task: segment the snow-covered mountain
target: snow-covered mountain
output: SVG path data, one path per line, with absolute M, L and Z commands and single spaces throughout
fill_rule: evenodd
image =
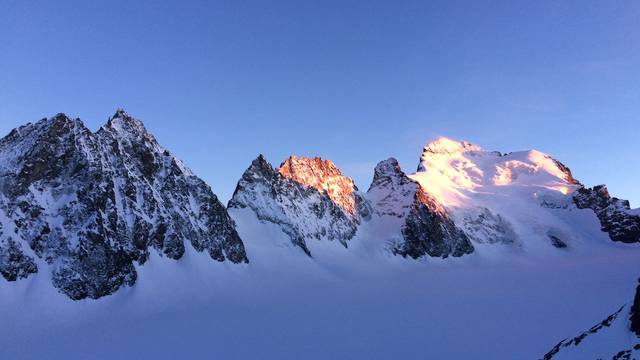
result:
M 260 155 L 244 173 L 228 206 L 232 209 L 251 209 L 259 222 L 276 224 L 289 238 L 291 243 L 312 256 L 308 242 L 337 241 L 346 248 L 364 224 L 380 230 L 370 241 L 370 248 L 409 258 L 462 256 L 472 254 L 477 249 L 499 246 L 528 251 L 579 249 L 585 238 L 583 223 L 587 217 L 596 218 L 613 241 L 638 242 L 640 238 L 640 216 L 630 210 L 628 202 L 610 197 L 604 186 L 587 189 L 574 179 L 569 169 L 558 161 L 536 150 L 504 154 L 482 150 L 478 145 L 440 137 L 424 147 L 416 173 L 406 175 L 393 157 L 375 166 L 372 184 L 365 195 L 330 160 L 291 156 L 275 169 Z M 144 264 L 152 248 L 170 258 L 181 259 L 187 241 L 198 251 L 206 251 L 217 261 L 248 262 L 243 244 L 230 217 L 209 187 L 159 144 L 140 122 L 120 110 L 94 134 L 77 119 L 71 119 L 63 114 L 15 129 L 0 142 L 0 219 L 0 271 L 7 280 L 14 281 L 40 271 L 51 271 L 53 284 L 72 299 L 95 298 L 113 293 L 122 285 L 133 285 L 136 279 L 135 264 Z
M 359 223 L 370 216 L 370 207 L 351 179 L 342 175 L 339 169 L 330 161 L 318 158 L 290 157 L 281 164 L 279 168 L 274 169 L 261 154 L 243 174 L 229 203 L 228 208 L 250 208 L 256 215 L 259 220 L 278 224 L 290 238 L 292 243 L 302 249 L 307 255 L 311 255 L 307 242 L 315 240 L 336 240 L 346 247 L 348 242 L 356 233 Z
M 578 246 L 582 221 L 575 216 L 579 209 L 592 209 L 598 217 L 603 231 L 608 232 L 612 240 L 631 243 L 640 241 L 640 217 L 630 211 L 628 202 L 610 197 L 602 185 L 589 190 L 574 178 L 569 168 L 550 156 L 535 150 L 516 152 L 505 154 L 493 151 L 485 151 L 476 145 L 444 138 L 440 138 L 424 147 L 418 171 L 410 177 L 423 186 L 426 191 L 451 213 L 456 223 L 475 244 L 503 243 L 532 248 L 549 245 L 559 248 Z
M 372 171 L 373 179 L 365 194 L 328 159 L 291 156 L 275 168 L 261 154 L 247 167 L 226 209 L 208 186 L 158 143 L 140 122 L 120 110 L 99 130 L 91 133 L 79 120 L 60 115 L 15 129 L 0 141 L 0 272 L 7 281 L 0 281 L 0 317 L 8 326 L 0 327 L 0 358 L 41 358 L 64 347 L 81 358 L 116 358 L 136 354 L 148 358 L 196 357 L 212 348 L 226 358 L 345 358 L 356 353 L 363 358 L 536 358 L 569 332 L 585 327 L 624 302 L 628 282 L 640 275 L 640 209 L 631 209 L 628 202 L 610 196 L 604 186 L 586 188 L 557 160 L 536 150 L 502 154 L 465 142 L 440 137 L 424 146 L 416 172 L 404 171 L 393 157 L 382 161 Z M 582 342 L 628 325 L 629 307 L 624 308 Z M 577 343 L 561 342 L 558 357 Z M 33 338 L 45 345 L 30 346 Z M 101 338 L 104 328 L 112 335 Z
M 415 259 L 424 256 L 441 257 L 466 255 L 473 252 L 473 247 L 465 233 L 455 224 L 448 212 L 436 198 L 422 185 L 409 177 L 401 170 L 397 160 L 390 158 L 379 163 L 375 168 L 373 181 L 367 193 L 378 216 L 375 220 L 388 223 L 388 227 L 399 227 L 402 238 L 388 239 L 389 249 L 393 254 L 411 257 Z
M 550 156 L 534 150 L 504 154 L 493 151 L 485 151 L 477 145 L 445 138 L 439 138 L 425 146 L 416 172 L 408 175 L 401 170 L 396 160 L 392 158 L 379 163 L 374 171 L 373 182 L 367 194 L 377 216 L 371 221 L 384 223 L 385 228 L 395 228 L 384 242 L 392 253 L 417 258 L 425 255 L 442 257 L 472 254 L 475 248 L 491 252 L 497 246 L 510 248 L 514 251 L 543 253 L 551 251 L 583 250 L 583 244 L 595 233 L 585 230 L 585 223 L 599 222 L 603 231 L 607 232 L 613 241 L 640 242 L 638 222 L 640 217 L 629 209 L 628 202 L 609 197 L 605 187 L 586 188 L 575 179 L 568 168 Z
M 640 283 L 636 288 L 635 295 L 631 302 L 624 305 L 600 322 L 575 337 L 562 340 L 543 356 L 543 360 L 580 359 L 601 359 L 628 360 L 640 358 Z
M 123 285 L 133 285 L 136 280 L 135 264 L 144 264 L 151 250 L 179 260 L 185 252 L 185 241 L 199 251 L 207 251 L 217 261 L 247 262 L 244 247 L 226 210 L 208 186 L 159 144 L 140 122 L 120 110 L 94 134 L 78 119 L 72 119 L 62 114 L 17 128 L 0 141 L 0 271 L 7 280 L 13 281 L 37 272 L 51 272 L 53 284 L 72 299 L 96 298 L 113 293 Z

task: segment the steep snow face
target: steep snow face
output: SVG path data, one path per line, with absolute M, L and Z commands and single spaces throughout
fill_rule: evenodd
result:
M 278 224 L 291 239 L 292 243 L 311 256 L 308 240 L 337 240 L 346 247 L 347 241 L 354 237 L 362 218 L 370 217 L 370 207 L 364 198 L 357 190 L 351 179 L 344 177 L 330 161 L 324 161 L 318 158 L 313 159 L 290 157 L 276 171 L 261 154 L 243 174 L 229 203 L 229 208 L 251 208 L 260 220 Z
M 243 245 L 226 210 L 206 184 L 196 177 L 178 160 L 160 146 L 139 121 L 132 118 L 123 111 L 118 111 L 97 133 L 91 133 L 79 119 L 72 120 L 63 114 L 15 129 L 0 141 L 0 209 L 2 224 L 0 239 L 0 267 L 5 278 L 12 280 L 35 272 L 34 260 L 51 270 L 54 285 L 73 299 L 96 298 L 112 293 L 123 285 L 132 285 L 137 277 L 134 263 L 144 264 L 151 248 L 173 259 L 179 259 L 184 252 L 184 242 L 188 240 L 197 251 L 207 251 L 215 261 L 247 262 Z
M 578 241 L 580 231 L 575 231 L 575 226 L 557 214 L 560 209 L 574 208 L 572 195 L 583 186 L 574 179 L 569 169 L 558 161 L 543 153 L 535 150 L 516 152 L 507 154 L 485 151 L 477 145 L 445 138 L 440 138 L 424 146 L 417 172 L 409 177 L 419 183 L 425 191 L 450 212 L 456 223 L 474 243 L 483 244 L 501 243 L 534 248 L 568 248 L 571 242 Z
M 477 250 L 494 253 L 494 244 L 510 245 L 513 250 L 524 249 L 546 252 L 559 250 L 573 251 L 579 243 L 589 243 L 591 238 L 601 238 L 601 233 L 592 231 L 597 223 L 615 241 L 636 242 L 640 236 L 640 216 L 630 209 L 627 202 L 610 197 L 605 189 L 585 189 L 572 175 L 568 168 L 550 156 L 536 150 L 509 153 L 491 152 L 468 142 L 440 138 L 424 146 L 417 173 L 406 175 L 393 158 L 380 162 L 374 171 L 374 178 L 367 195 L 385 229 L 396 228 L 395 233 L 403 236 L 390 236 L 387 242 L 396 254 L 416 256 L 428 255 L 433 256 L 462 255 Z M 441 246 L 439 251 L 427 250 L 428 246 L 415 251 L 417 244 L 433 243 L 438 237 Z M 438 219 L 436 223 L 426 221 L 427 218 Z M 403 248 L 413 243 L 411 251 Z M 391 221 L 389 217 L 397 217 L 399 221 Z
M 417 173 L 412 176 L 416 181 L 423 183 L 430 193 L 446 206 L 465 205 L 474 194 L 489 193 L 502 193 L 511 192 L 510 188 L 516 188 L 532 194 L 547 192 L 556 192 L 565 195 L 579 188 L 579 183 L 573 178 L 569 169 L 549 156 L 536 150 L 532 150 L 505 154 L 484 151 L 479 146 L 464 142 L 444 138 L 440 138 L 426 145 L 423 151 Z
M 375 212 L 378 217 L 375 221 L 386 223 L 386 227 L 397 227 L 402 237 L 388 240 L 389 250 L 394 254 L 411 257 L 416 259 L 426 255 L 436 257 L 459 256 L 473 252 L 473 248 L 466 235 L 454 223 L 445 208 L 440 204 L 417 183 L 408 177 L 401 169 L 396 159 L 390 158 L 379 163 L 374 170 L 374 179 L 367 193 Z
M 544 355 L 543 360 L 582 359 L 635 359 L 640 356 L 640 314 L 640 286 L 638 284 L 633 302 L 623 306 L 599 323 L 575 337 L 563 340 Z

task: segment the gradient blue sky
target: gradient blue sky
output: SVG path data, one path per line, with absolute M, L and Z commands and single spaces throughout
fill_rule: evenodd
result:
M 5 134 L 18 125 L 62 112 L 81 118 L 94 131 L 120 106 L 142 121 L 164 146 L 181 158 L 226 201 L 240 176 L 255 156 L 262 152 L 276 166 L 290 154 L 326 157 L 332 160 L 364 190 L 368 188 L 376 161 L 396 156 L 405 170 L 415 171 L 423 143 L 439 135 L 468 140 L 491 150 L 511 151 L 535 148 L 553 155 L 571 168 L 575 176 L 589 186 L 606 182 L 614 195 L 630 199 L 634 207 L 640 204 L 640 1 L 487 1 L 314 1 L 37 1 L 0 0 L 0 133 Z

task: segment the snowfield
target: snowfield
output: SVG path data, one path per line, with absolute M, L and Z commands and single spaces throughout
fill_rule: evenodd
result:
M 539 359 L 559 341 L 593 325 L 632 299 L 636 279 L 640 271 L 640 247 L 608 241 L 605 235 L 585 241 L 580 251 L 552 252 L 537 255 L 503 246 L 479 246 L 476 253 L 460 258 L 409 260 L 380 251 L 371 241 L 382 229 L 364 226 L 347 250 L 338 242 L 310 242 L 313 258 L 307 257 L 276 225 L 259 223 L 248 209 L 232 211 L 247 248 L 250 264 L 218 263 L 188 247 L 186 255 L 177 261 L 153 255 L 147 264 L 138 268 L 140 281 L 134 286 L 97 300 L 72 301 L 57 291 L 42 272 L 25 280 L 0 285 L 0 359 L 33 359 L 37 358 L 84 359 L 142 358 L 167 359 L 184 357 L 286 359 L 374 359 L 407 358 L 452 359 Z M 574 215 L 580 217 L 585 210 L 576 210 Z

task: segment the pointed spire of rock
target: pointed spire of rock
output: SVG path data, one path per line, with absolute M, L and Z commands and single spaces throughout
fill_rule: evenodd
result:
M 245 208 L 248 204 L 248 201 L 245 197 L 247 193 L 251 192 L 257 183 L 265 183 L 270 184 L 277 180 L 277 173 L 266 159 L 263 154 L 259 154 L 251 163 L 251 164 L 244 172 L 237 184 L 232 197 L 229 201 L 227 207 Z
M 395 158 L 391 157 L 378 163 L 374 170 L 374 175 L 369 191 L 376 187 L 383 187 L 391 185 L 395 186 L 409 183 L 411 181 L 402 170 L 398 162 Z
M 122 108 L 118 108 L 113 115 L 107 122 L 106 127 L 118 131 L 125 131 L 135 133 L 146 134 L 150 135 L 144 125 L 141 121 L 133 117 Z
M 265 173 L 271 175 L 275 173 L 275 171 L 270 163 L 266 159 L 263 154 L 259 154 L 252 162 L 250 166 L 247 170 L 248 173 Z
M 121 118 L 130 117 L 128 113 L 122 108 L 117 108 L 112 118 Z

